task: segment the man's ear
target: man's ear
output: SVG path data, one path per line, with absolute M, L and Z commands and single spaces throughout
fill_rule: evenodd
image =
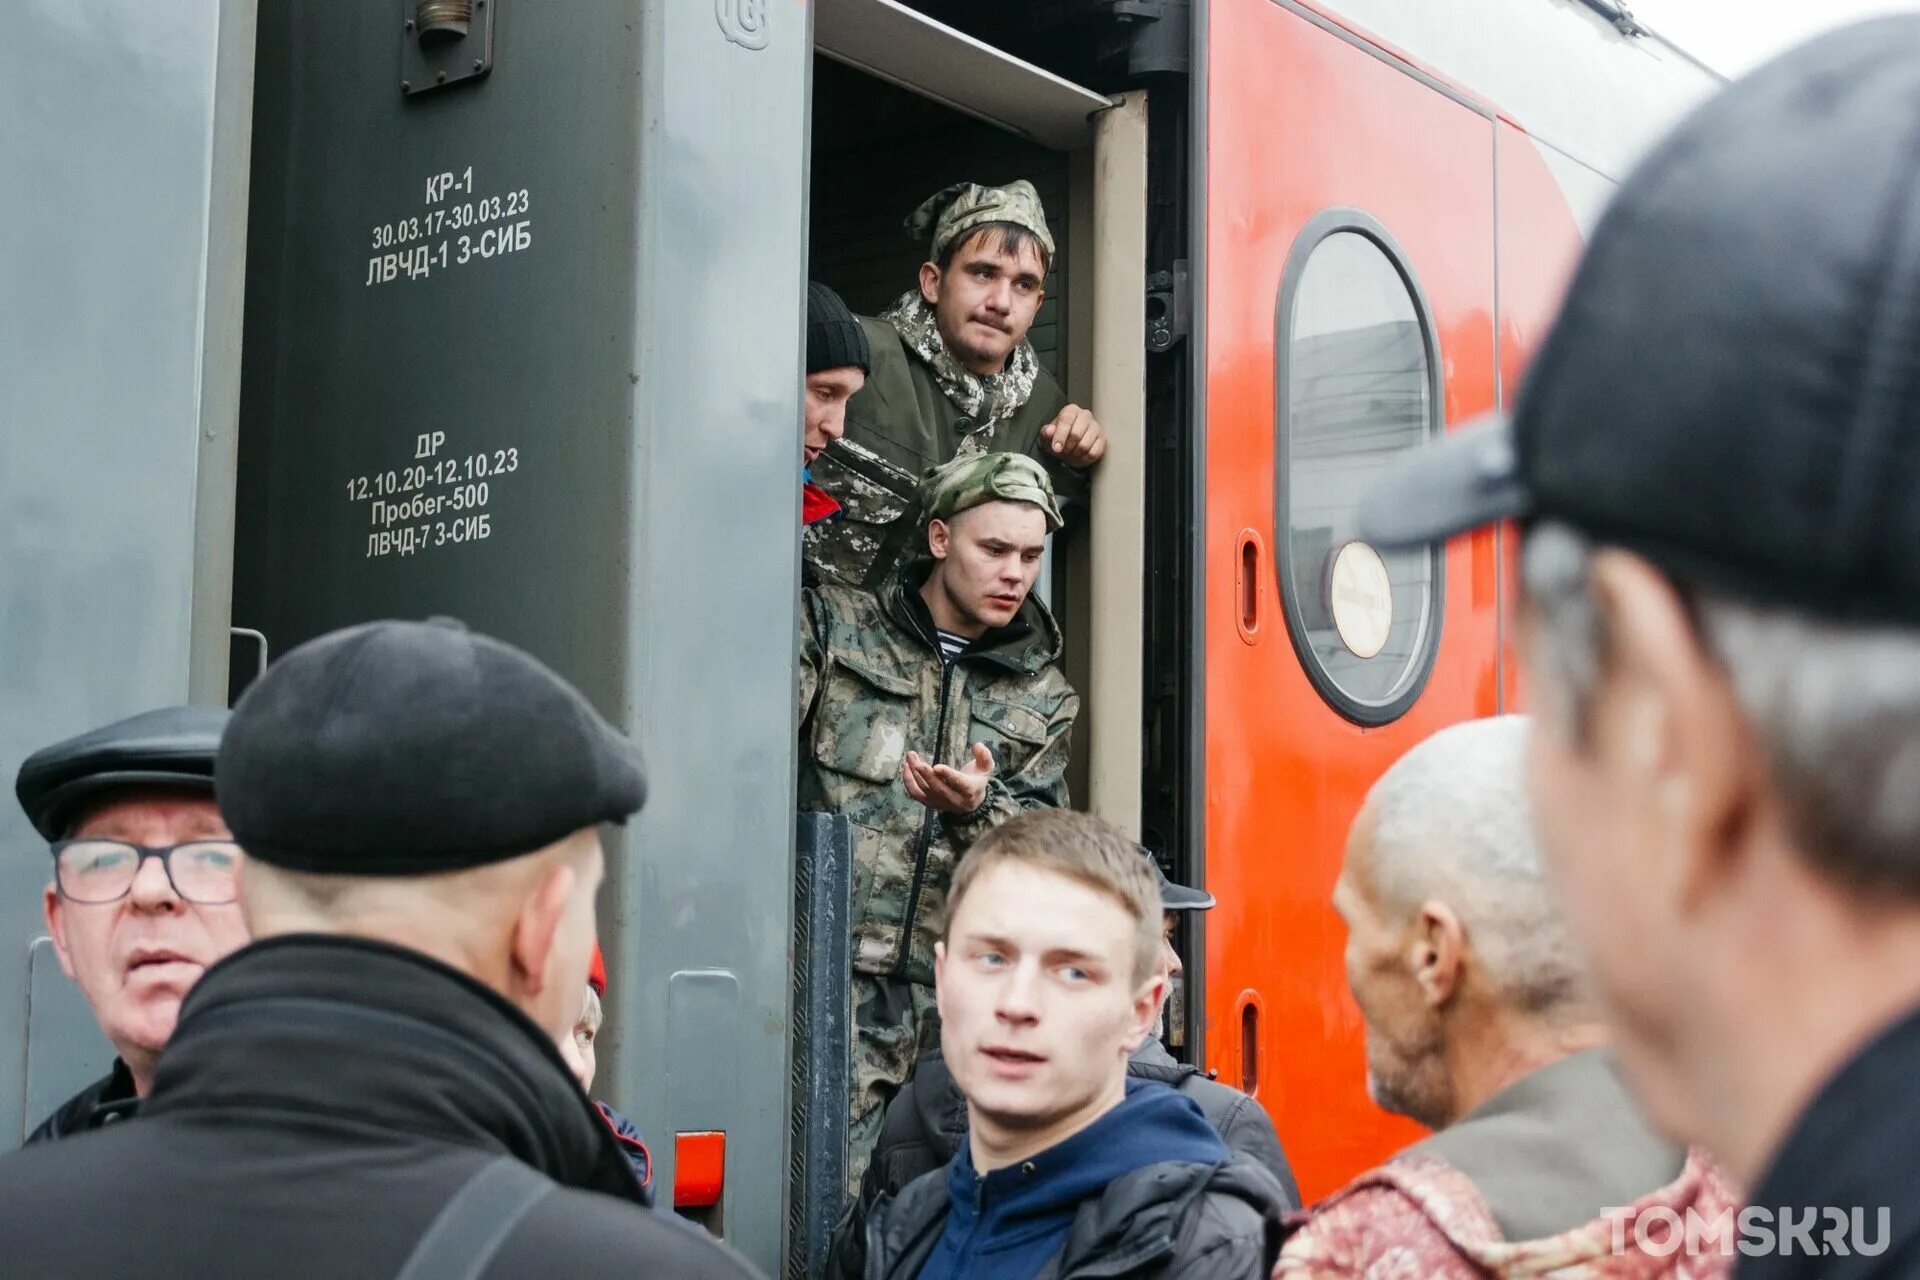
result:
M 936 1008 L 944 1019 L 945 1013 L 942 1003 L 944 996 L 944 971 L 947 953 L 944 940 L 936 940 L 934 947 L 934 967 Z
M 1126 1030 L 1124 1045 L 1128 1056 L 1137 1051 L 1156 1025 L 1161 1007 L 1167 993 L 1168 984 L 1164 976 L 1156 969 L 1155 973 L 1136 989 L 1129 1023 Z
M 1408 946 L 1409 969 L 1428 1006 L 1437 1009 L 1445 1006 L 1453 997 L 1463 977 L 1467 947 L 1466 931 L 1456 912 L 1443 901 L 1429 900 L 1422 903 L 1416 914 Z
M 1594 747 L 1605 766 L 1641 790 L 1650 799 L 1652 846 L 1625 853 L 1624 868 L 1683 908 L 1697 904 L 1737 863 L 1751 828 L 1765 813 L 1769 792 L 1766 767 L 1723 667 L 1704 646 L 1681 598 L 1665 576 L 1637 555 L 1605 548 L 1592 561 L 1592 587 L 1611 639 L 1605 696 L 1595 700 Z
M 951 527 L 947 521 L 936 518 L 928 522 L 928 537 L 929 551 L 935 560 L 944 560 L 949 554 L 951 543 Z
M 544 873 L 532 893 L 525 901 L 516 919 L 512 938 L 511 959 L 522 987 L 530 994 L 538 995 L 547 984 L 547 969 L 557 936 L 572 897 L 577 873 L 570 863 L 562 861 Z
M 43 913 L 50 935 L 53 940 L 60 965 L 69 980 L 75 976 L 64 933 L 64 902 L 59 895 L 56 884 L 50 884 L 45 888 L 43 900 Z
M 919 286 L 922 299 L 930 306 L 938 304 L 942 274 L 941 268 L 934 262 L 928 261 L 922 264 L 919 270 Z

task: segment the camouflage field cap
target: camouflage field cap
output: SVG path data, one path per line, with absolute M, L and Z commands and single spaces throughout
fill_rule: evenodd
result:
M 1040 463 L 1023 454 L 991 452 L 960 458 L 930 470 L 921 487 L 921 500 L 926 519 L 951 519 L 955 514 L 990 501 L 1002 500 L 1031 503 L 1044 511 L 1049 532 L 1056 532 L 1064 525 L 1048 475 Z
M 998 188 L 963 182 L 950 185 L 923 202 L 906 221 L 907 232 L 918 242 L 929 243 L 929 258 L 938 260 L 948 246 L 973 229 L 992 223 L 1013 223 L 1034 233 L 1050 258 L 1055 254 L 1055 243 L 1047 224 L 1041 200 L 1031 182 L 1020 180 Z

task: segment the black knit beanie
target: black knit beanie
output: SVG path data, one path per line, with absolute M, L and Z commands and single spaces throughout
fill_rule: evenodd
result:
M 810 375 L 824 370 L 856 366 L 866 373 L 871 373 L 871 355 L 867 338 L 858 321 L 840 297 L 831 288 L 819 283 L 809 283 L 806 339 L 806 373 Z

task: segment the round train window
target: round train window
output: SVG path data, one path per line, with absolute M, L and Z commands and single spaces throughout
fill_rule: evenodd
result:
M 1323 695 L 1341 713 L 1362 724 L 1385 723 L 1407 710 L 1426 681 L 1438 640 L 1442 560 L 1435 550 L 1384 551 L 1360 540 L 1355 522 L 1370 485 L 1438 431 L 1440 394 L 1432 329 L 1418 287 L 1383 227 L 1355 211 L 1334 211 L 1315 220 L 1301 235 L 1282 282 L 1277 319 L 1277 369 L 1276 541 L 1287 553 L 1276 559 L 1294 649 Z

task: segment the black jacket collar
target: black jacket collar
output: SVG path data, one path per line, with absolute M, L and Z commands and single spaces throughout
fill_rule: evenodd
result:
M 109 1074 L 93 1082 L 50 1114 L 26 1139 L 27 1146 L 101 1128 L 111 1121 L 130 1117 L 137 1111 L 140 1102 L 131 1072 L 122 1059 L 116 1057 Z
M 252 944 L 213 966 L 190 993 L 142 1114 L 155 1117 L 218 1108 L 298 1114 L 323 1122 L 329 1118 L 511 1154 L 563 1184 L 639 1199 L 639 1186 L 613 1135 L 569 1074 L 555 1044 L 521 1012 L 481 983 L 417 952 L 367 940 L 315 935 L 287 935 Z
M 936 1048 L 915 1064 L 913 1075 L 902 1093 L 919 1124 L 917 1137 L 937 1164 L 944 1165 L 952 1159 L 967 1135 L 969 1121 L 966 1102 L 944 1061 L 944 1052 Z M 1176 1061 L 1157 1037 L 1148 1037 L 1129 1059 L 1128 1076 L 1177 1088 L 1188 1078 L 1200 1074 L 1198 1068 Z M 882 1145 L 892 1134 L 883 1129 Z
M 1771 1251 L 1741 1258 L 1736 1273 L 1744 1280 L 1785 1280 L 1789 1277 L 1818 1277 L 1828 1280 L 1915 1274 L 1920 1252 L 1920 1087 L 1920 1009 L 1912 1010 L 1883 1031 L 1824 1084 L 1799 1116 L 1753 1191 L 1748 1204 L 1768 1210 L 1775 1229 L 1791 1226 L 1813 1213 L 1812 1255 L 1798 1239 L 1789 1254 L 1780 1240 Z M 1818 1250 L 1837 1217 L 1845 1217 L 1848 1242 L 1875 1248 L 1874 1255 L 1821 1256 Z M 1888 1230 L 1881 1234 L 1877 1215 L 1887 1209 Z M 1857 1240 L 1852 1233 L 1856 1217 L 1864 1231 Z

